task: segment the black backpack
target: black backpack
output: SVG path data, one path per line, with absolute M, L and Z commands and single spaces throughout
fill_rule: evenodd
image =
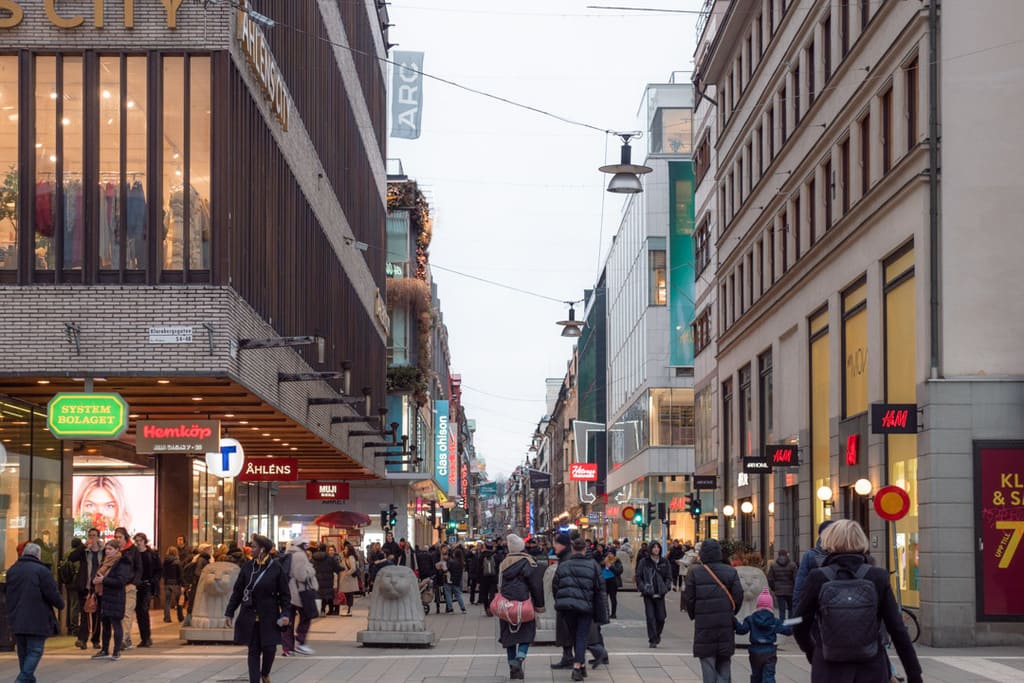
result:
M 819 568 L 828 579 L 819 590 L 818 603 L 816 618 L 821 640 L 822 653 L 825 660 L 833 662 L 857 662 L 873 659 L 878 653 L 880 636 L 879 599 L 875 584 L 865 578 L 871 566 L 864 564 L 856 572 L 853 579 L 839 579 L 836 567 L 828 566 Z
M 482 574 L 485 576 L 493 576 L 497 574 L 497 565 L 496 560 L 493 554 L 489 555 L 484 555 L 482 563 Z
M 60 583 L 66 586 L 72 586 L 76 583 L 80 567 L 80 562 L 71 560 L 66 558 L 59 563 L 57 573 L 58 579 Z

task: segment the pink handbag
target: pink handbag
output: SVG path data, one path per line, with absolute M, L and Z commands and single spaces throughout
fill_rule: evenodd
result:
M 524 601 L 511 600 L 498 593 L 493 598 L 490 605 L 490 610 L 493 615 L 517 629 L 524 623 L 535 620 L 534 606 L 531 598 Z

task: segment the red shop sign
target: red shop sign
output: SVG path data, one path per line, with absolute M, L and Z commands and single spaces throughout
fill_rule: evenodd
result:
M 264 457 L 246 457 L 244 466 L 237 479 L 245 482 L 268 481 L 298 481 L 298 458 Z
M 348 482 L 322 482 L 312 481 L 306 483 L 306 500 L 348 500 L 350 493 L 350 486 Z
M 596 482 L 598 479 L 598 465 L 595 463 L 570 463 L 570 481 L 585 481 Z
M 974 443 L 975 469 L 976 532 L 980 542 L 976 547 L 976 566 L 981 579 L 978 604 L 979 621 L 1009 620 L 1024 617 L 1024 593 L 1021 589 L 1021 577 L 1024 573 L 1024 510 L 1024 444 L 1017 442 L 993 442 Z
M 846 446 L 846 464 L 849 466 L 853 466 L 857 464 L 858 460 L 859 434 L 852 434 L 848 436 Z

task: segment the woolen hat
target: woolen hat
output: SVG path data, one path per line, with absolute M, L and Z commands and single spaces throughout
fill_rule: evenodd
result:
M 509 553 L 515 553 L 522 552 L 525 547 L 525 543 L 522 538 L 515 534 L 510 534 L 506 537 Z
M 40 546 L 34 543 L 29 542 L 25 544 L 21 552 L 21 557 L 32 557 L 39 559 L 41 554 L 41 550 Z
M 557 535 L 554 540 L 555 543 L 568 547 L 571 546 L 572 540 L 568 534 L 563 533 Z
M 769 589 L 764 589 L 758 596 L 756 603 L 756 609 L 772 609 L 774 605 L 773 599 Z

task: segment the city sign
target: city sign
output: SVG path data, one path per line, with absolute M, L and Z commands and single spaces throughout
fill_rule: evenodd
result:
M 918 408 L 916 404 L 896 404 L 874 403 L 871 407 L 871 433 L 876 434 L 916 434 L 918 430 Z
M 280 124 L 283 131 L 288 131 L 290 99 L 284 78 L 275 60 L 270 46 L 257 22 L 242 2 L 238 9 L 236 34 L 242 52 L 245 56 L 252 72 L 256 78 L 273 114 Z
M 910 499 L 908 494 L 902 487 L 890 485 L 881 488 L 876 492 L 873 503 L 876 513 L 882 518 L 888 521 L 895 522 L 906 516 L 910 508 Z
M 216 420 L 138 420 L 136 424 L 136 452 L 140 454 L 167 453 L 205 453 L 218 451 L 220 441 L 220 422 Z
M 246 482 L 268 481 L 273 482 L 298 481 L 298 458 L 266 457 L 245 458 L 245 464 L 238 476 L 238 480 Z
M 497 496 L 497 482 L 488 482 L 478 485 L 477 489 L 477 493 L 480 498 L 492 498 Z
M 306 483 L 306 500 L 348 500 L 350 495 L 350 486 L 348 482 L 324 482 L 312 481 Z
M 434 479 L 439 488 L 446 494 L 454 495 L 455 491 L 448 490 L 449 472 L 449 439 L 448 435 L 449 425 L 449 402 L 445 400 L 434 401 L 434 452 L 435 458 Z
M 531 469 L 529 471 L 529 481 L 530 487 L 536 489 L 551 488 L 551 474 L 539 470 Z
M 717 475 L 694 475 L 693 478 L 694 489 L 699 490 L 715 490 L 718 488 L 717 481 Z
M 209 473 L 221 478 L 229 478 L 236 477 L 241 471 L 245 461 L 244 449 L 237 440 L 230 438 L 221 438 L 218 450 L 206 453 L 206 462 Z
M 795 467 L 800 465 L 798 446 L 787 444 L 779 444 L 777 445 L 764 445 L 764 456 L 773 467 Z
M 581 481 L 596 482 L 598 479 L 598 465 L 595 463 L 570 463 L 570 481 Z
M 742 458 L 743 468 L 743 472 L 748 474 L 753 473 L 768 473 L 772 472 L 772 462 L 763 456 L 746 456 Z
M 128 417 L 128 405 L 120 395 L 115 393 L 57 393 L 48 404 L 47 424 L 50 432 L 56 439 L 116 439 L 126 430 Z
M 55 0 L 49 0 L 44 3 L 46 19 L 54 26 L 63 29 L 71 29 L 85 25 L 85 17 L 77 14 L 72 16 L 58 14 Z M 21 4 L 27 0 L 3 0 L 0 4 L 0 9 L 6 13 L 0 20 L 0 29 L 14 28 L 20 25 L 25 17 L 25 12 Z M 182 3 L 181 0 L 160 0 L 166 12 L 166 25 L 168 29 L 176 28 L 178 11 Z M 123 28 L 130 29 L 135 27 L 135 4 L 126 0 L 123 4 Z M 93 27 L 100 29 L 105 27 L 104 0 L 97 0 L 94 4 Z M 32 13 L 37 15 L 38 10 Z
M 622 508 L 621 515 L 624 520 L 628 521 L 632 521 L 636 513 L 636 509 L 632 506 L 626 506 Z

